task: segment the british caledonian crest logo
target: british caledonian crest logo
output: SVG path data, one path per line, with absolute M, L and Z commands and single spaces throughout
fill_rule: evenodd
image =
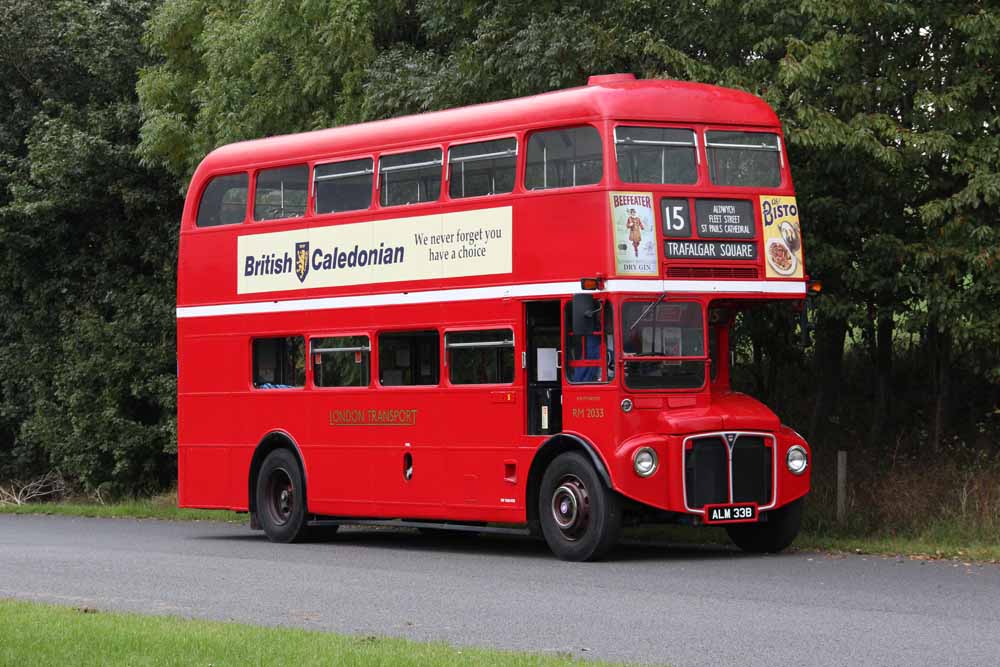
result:
M 295 245 L 295 272 L 300 282 L 304 282 L 309 270 L 309 241 L 297 242 Z

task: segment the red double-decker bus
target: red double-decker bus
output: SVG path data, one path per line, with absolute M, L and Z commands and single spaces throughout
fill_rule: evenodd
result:
M 750 94 L 707 85 L 610 75 L 592 78 L 587 86 L 519 99 L 225 146 L 208 154 L 192 178 L 181 224 L 178 281 L 178 434 L 180 506 L 242 510 L 274 541 L 295 541 L 315 526 L 380 521 L 427 528 L 530 531 L 543 536 L 555 554 L 570 561 L 600 558 L 616 542 L 623 526 L 647 521 L 725 526 L 737 545 L 751 551 L 778 551 L 795 539 L 809 482 L 809 447 L 764 404 L 730 389 L 730 326 L 739 310 L 768 301 L 802 302 L 806 287 L 798 213 L 779 121 L 767 104 Z

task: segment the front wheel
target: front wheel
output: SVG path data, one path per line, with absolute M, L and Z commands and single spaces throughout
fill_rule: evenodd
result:
M 727 526 L 726 530 L 731 540 L 743 551 L 754 553 L 777 553 L 788 547 L 794 540 L 800 530 L 804 501 L 799 499 L 781 508 L 772 511 L 767 514 L 768 521 L 764 523 L 738 524 Z
M 615 492 L 605 486 L 591 463 L 580 452 L 566 452 L 555 458 L 547 468 L 542 480 L 538 502 L 538 511 L 542 532 L 547 544 L 556 556 L 566 561 L 583 561 L 599 559 L 615 545 L 620 537 L 622 520 L 621 499 Z
M 270 541 L 286 543 L 301 540 L 306 536 L 306 520 L 304 484 L 302 471 L 295 456 L 288 449 L 277 449 L 268 454 L 261 466 L 256 482 L 256 510 L 260 524 Z

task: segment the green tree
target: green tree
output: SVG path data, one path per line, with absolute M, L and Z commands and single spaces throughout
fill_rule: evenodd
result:
M 165 3 L 149 22 L 144 40 L 158 61 L 141 69 L 138 89 L 144 113 L 140 150 L 147 164 L 164 165 L 185 184 L 202 158 L 216 146 L 251 138 L 317 129 L 358 120 L 365 68 L 374 58 L 378 48 L 414 31 L 412 11 L 405 2 L 384 1 L 268 0 L 213 2 L 205 0 L 174 0 Z
M 173 472 L 174 410 L 173 297 L 176 227 L 180 203 L 164 171 L 140 168 L 136 154 L 140 117 L 135 88 L 137 71 L 147 58 L 137 38 L 156 2 L 62 0 L 45 4 L 14 0 L 5 3 L 0 37 L 7 46 L 0 57 L 0 109 L 6 120 L 0 138 L 0 334 L 0 467 L 0 476 L 26 477 L 43 468 L 59 470 L 90 488 L 109 483 L 118 491 L 150 490 L 168 484 Z

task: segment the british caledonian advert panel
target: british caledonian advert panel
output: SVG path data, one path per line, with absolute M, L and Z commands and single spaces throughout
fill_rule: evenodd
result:
M 652 192 L 610 192 L 610 197 L 616 274 L 621 275 L 654 276 L 659 275 L 657 241 Z
M 241 294 L 440 278 L 512 273 L 512 208 L 508 207 L 327 226 L 291 231 L 245 235 L 238 238 L 237 292 Z
M 766 260 L 766 277 L 771 278 L 803 278 L 803 269 L 801 239 L 798 212 L 795 196 L 760 196 L 760 206 L 763 231 L 763 249 Z

